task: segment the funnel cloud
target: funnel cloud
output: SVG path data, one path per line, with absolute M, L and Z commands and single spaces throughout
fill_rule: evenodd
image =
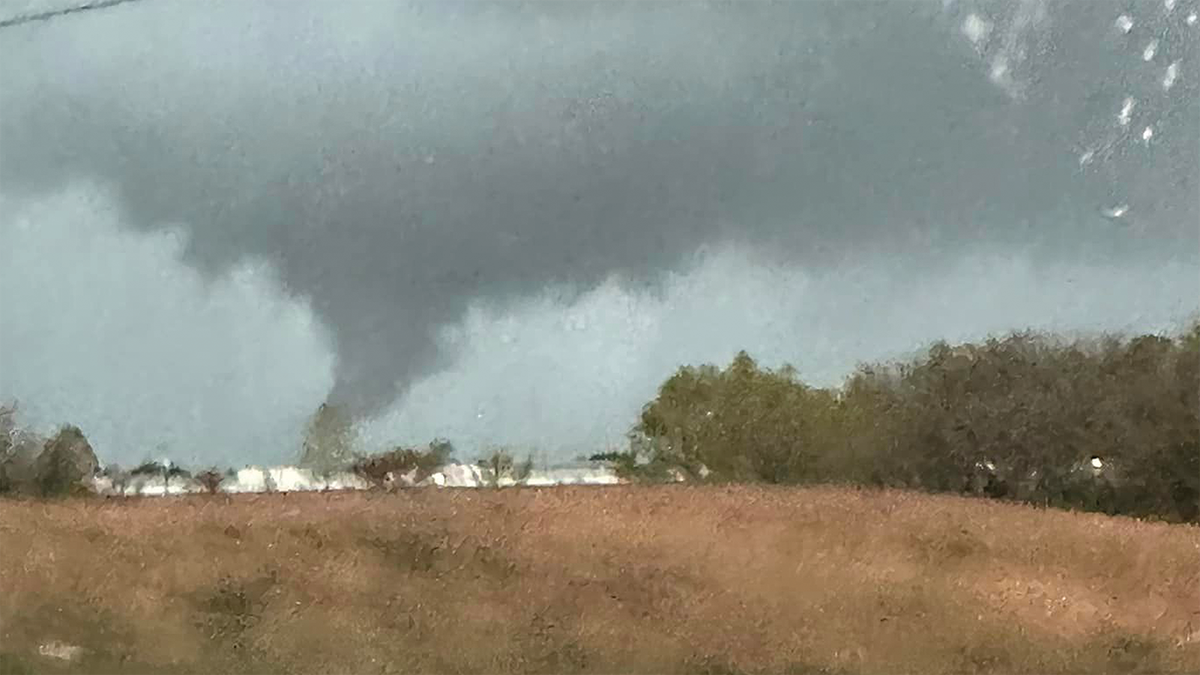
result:
M 134 461 L 167 440 L 180 459 L 237 464 L 290 459 L 306 416 L 325 399 L 348 406 L 361 421 L 367 445 L 448 436 L 467 449 L 492 443 L 521 444 L 557 459 L 617 443 L 657 384 L 681 363 L 727 360 L 743 347 L 771 366 L 790 361 L 813 383 L 836 385 L 859 361 L 897 357 L 939 338 L 966 340 L 1030 326 L 1069 331 L 1169 329 L 1200 310 L 1200 104 L 1197 2 L 1134 3 L 1087 0 L 998 2 L 574 3 L 260 3 L 147 0 L 0 29 L 0 224 L 6 244 L 0 276 L 0 397 L 17 398 L 38 424 L 78 423 L 102 457 Z

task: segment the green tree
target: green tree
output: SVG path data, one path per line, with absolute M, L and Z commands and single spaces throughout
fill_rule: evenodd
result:
M 353 461 L 352 448 L 354 441 L 354 433 L 351 418 L 341 407 L 324 402 L 313 415 L 306 430 L 299 465 L 311 469 L 318 474 L 325 475 L 343 469 Z
M 44 496 L 56 496 L 86 492 L 84 481 L 95 475 L 98 467 L 98 461 L 90 445 L 79 427 L 68 425 L 61 428 L 55 437 L 48 441 L 37 459 L 37 482 L 40 493 Z
M 746 480 L 776 483 L 794 483 L 817 478 L 821 469 L 816 459 L 842 439 L 836 432 L 840 414 L 837 397 L 831 392 L 808 387 L 798 380 L 794 369 L 786 366 L 776 371 L 760 368 L 744 350 L 723 371 L 713 366 L 683 367 L 661 386 L 657 397 L 645 407 L 632 432 L 630 449 L 625 471 L 640 465 L 639 473 L 662 473 L 663 468 L 679 470 L 694 479 L 707 475 L 716 480 Z
M 1196 320 L 1180 336 L 1144 335 L 1128 340 L 1112 335 L 1069 341 L 1025 330 L 963 346 L 937 342 L 922 356 L 907 362 L 861 365 L 837 391 L 808 387 L 797 379 L 794 369 L 765 370 L 743 351 L 723 371 L 711 365 L 681 368 L 664 382 L 631 429 L 629 451 L 601 456 L 626 476 L 658 479 L 677 469 L 697 478 L 708 469 L 713 479 L 781 483 L 819 481 L 903 487 L 934 491 L 968 492 L 1047 505 L 1193 521 L 1200 517 L 1200 320 Z

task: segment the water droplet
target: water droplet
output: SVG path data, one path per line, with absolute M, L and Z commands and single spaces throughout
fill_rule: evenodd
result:
M 1117 18 L 1116 23 L 1117 28 L 1122 31 L 1122 33 L 1128 34 L 1134 25 L 1132 18 L 1127 15 L 1122 14 Z
M 1132 97 L 1125 97 L 1121 110 L 1118 116 L 1118 121 L 1121 126 L 1127 126 L 1131 119 L 1131 114 L 1136 102 Z
M 1173 61 L 1167 68 L 1162 83 L 1164 90 L 1169 90 L 1174 84 L 1177 78 L 1178 74 L 1179 61 Z
M 1110 219 L 1121 219 L 1127 212 L 1129 207 L 1125 204 L 1120 204 L 1103 210 L 1103 214 Z
M 1193 12 L 1193 13 L 1189 14 L 1186 19 L 1186 23 L 1190 26 L 1197 24 L 1197 17 L 1198 19 L 1197 13 Z
M 1155 39 L 1148 43 L 1143 52 L 1143 60 L 1148 62 L 1152 60 L 1157 52 L 1158 44 L 1158 40 Z
M 974 45 L 978 46 L 980 42 L 986 38 L 990 32 L 992 27 L 991 23 L 972 12 L 964 21 L 962 27 L 962 32 Z
M 1146 126 L 1142 134 L 1142 138 L 1144 142 L 1149 143 L 1153 136 L 1154 132 L 1151 126 Z
M 1009 69 L 1008 60 L 1006 56 L 1000 55 L 993 60 L 991 71 L 991 79 L 998 84 L 1004 81 Z

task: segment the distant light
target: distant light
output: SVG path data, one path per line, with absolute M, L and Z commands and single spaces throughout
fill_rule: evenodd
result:
M 1116 21 L 1116 26 L 1125 34 L 1129 33 L 1133 26 L 1133 20 L 1127 15 L 1121 14 Z
M 1100 469 L 1104 466 L 1101 458 L 1097 457 L 1093 457 L 1090 462 L 1091 466 L 1095 469 Z

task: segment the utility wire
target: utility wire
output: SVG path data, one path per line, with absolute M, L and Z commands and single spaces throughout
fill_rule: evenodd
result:
M 122 4 L 136 2 L 141 0 L 98 0 L 86 4 L 31 14 L 27 14 L 0 20 L 0 29 L 12 27 L 33 22 L 44 21 L 66 15 L 99 9 L 107 8 Z

